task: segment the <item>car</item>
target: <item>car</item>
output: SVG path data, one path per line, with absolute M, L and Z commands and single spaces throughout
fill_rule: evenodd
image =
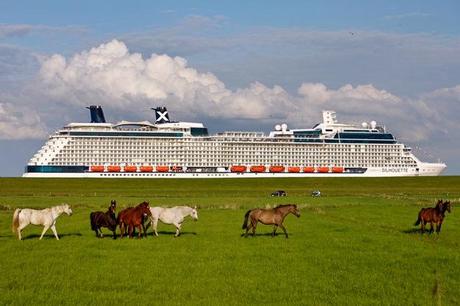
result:
M 283 190 L 278 190 L 273 192 L 272 191 L 271 196 L 285 196 L 287 195 L 285 191 Z
M 321 192 L 319 190 L 315 190 L 311 192 L 311 196 L 315 197 L 319 197 L 321 196 Z

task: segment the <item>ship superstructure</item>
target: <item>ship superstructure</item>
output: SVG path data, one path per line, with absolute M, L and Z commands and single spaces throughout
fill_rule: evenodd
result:
M 430 163 L 422 162 L 414 156 L 409 147 L 397 141 L 393 135 L 373 121 L 359 125 L 337 123 L 335 111 L 323 111 L 323 121 L 309 129 L 289 129 L 286 124 L 276 125 L 274 130 L 267 135 L 261 132 L 228 131 L 209 136 L 207 128 L 201 123 L 170 121 L 168 112 L 165 107 L 154 108 L 156 121 L 106 123 L 101 106 L 90 106 L 91 123 L 71 123 L 56 132 L 31 159 L 26 168 L 25 177 L 190 177 L 280 177 L 325 176 L 428 176 L 439 175 L 447 166 L 442 163 Z

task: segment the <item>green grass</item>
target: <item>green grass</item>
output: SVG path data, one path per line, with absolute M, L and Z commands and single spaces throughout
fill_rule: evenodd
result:
M 61 305 L 92 304 L 162 304 L 173 305 L 194 304 L 219 305 L 252 304 L 367 305 L 371 304 L 406 305 L 459 305 L 460 300 L 460 218 L 455 207 L 460 201 L 460 177 L 437 177 L 433 178 L 331 179 L 248 179 L 194 180 L 38 179 L 0 179 L 0 304 L 57 304 Z M 113 240 L 109 238 L 97 239 L 89 226 L 89 212 L 96 210 L 105 210 L 112 198 L 117 200 L 120 208 L 147 200 L 153 205 L 199 205 L 199 221 L 186 220 L 181 238 L 173 239 L 174 227 L 159 224 L 160 237 L 155 238 Z M 42 228 L 30 226 L 23 231 L 24 241 L 18 241 L 10 231 L 13 209 L 17 207 L 43 208 L 63 203 L 71 203 L 75 215 L 59 217 L 56 228 L 62 239 L 56 242 L 50 230 L 42 241 L 37 241 Z M 283 203 L 297 203 L 301 208 L 302 217 L 288 216 L 284 223 L 291 237 L 270 237 L 271 227 L 259 225 L 257 237 L 240 238 L 243 216 L 248 208 L 272 206 Z M 453 212 L 446 217 L 441 235 L 419 235 L 413 227 L 419 208 L 431 205 L 439 198 L 449 199 L 455 202 Z M 284 189 L 289 195 L 285 198 L 273 198 L 268 195 L 276 189 Z M 311 198 L 308 193 L 319 188 L 324 195 L 320 198 Z

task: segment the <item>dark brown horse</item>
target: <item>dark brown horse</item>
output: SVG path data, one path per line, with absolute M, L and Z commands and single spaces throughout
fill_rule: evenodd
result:
M 137 227 L 139 231 L 138 236 L 139 239 L 144 231 L 144 237 L 146 234 L 146 230 L 144 224 L 145 217 L 151 217 L 150 207 L 148 202 L 143 202 L 135 207 L 129 207 L 121 211 L 118 215 L 117 222 L 120 228 L 121 235 L 120 237 L 124 236 L 126 226 L 128 229 L 128 234 L 131 239 L 133 236 L 133 230 Z
M 106 227 L 113 232 L 113 238 L 116 239 L 116 230 L 117 222 L 115 214 L 116 206 L 116 201 L 112 200 L 110 205 L 108 209 L 105 213 L 101 211 L 93 212 L 90 215 L 91 229 L 95 231 L 97 237 L 104 237 L 100 227 Z
M 431 227 L 429 233 L 432 233 L 434 229 L 433 224 L 436 224 L 436 231 L 439 235 L 441 228 L 446 211 L 451 212 L 451 205 L 450 201 L 439 200 L 434 208 L 422 208 L 419 213 L 417 221 L 414 225 L 416 226 L 421 224 L 421 234 L 425 233 L 425 225 L 429 222 Z
M 284 226 L 283 227 L 283 222 L 287 214 L 291 213 L 300 218 L 300 212 L 295 204 L 288 204 L 286 205 L 280 205 L 272 209 L 262 209 L 258 208 L 247 211 L 242 228 L 246 230 L 244 236 L 247 237 L 250 229 L 252 228 L 252 233 L 253 237 L 255 234 L 257 223 L 260 222 L 266 225 L 274 225 L 272 236 L 275 236 L 277 228 L 280 227 L 284 231 L 286 238 L 288 238 L 288 234 Z M 248 220 L 250 220 L 249 225 Z

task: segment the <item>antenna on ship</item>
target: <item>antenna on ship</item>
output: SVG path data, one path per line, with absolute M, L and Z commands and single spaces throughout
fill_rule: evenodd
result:
M 168 112 L 166 107 L 158 107 L 154 108 L 150 108 L 155 111 L 155 123 L 169 123 L 170 121 Z
M 92 105 L 86 108 L 90 110 L 91 122 L 92 123 L 106 123 L 106 122 L 103 111 L 101 106 Z

